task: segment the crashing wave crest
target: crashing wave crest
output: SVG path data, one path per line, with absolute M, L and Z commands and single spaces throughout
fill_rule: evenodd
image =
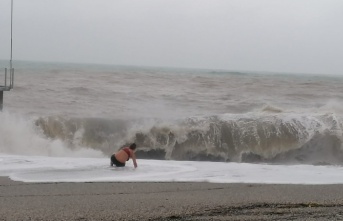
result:
M 47 137 L 64 140 L 70 147 L 77 146 L 87 146 L 109 155 L 121 147 L 131 142 L 136 142 L 140 148 L 136 151 L 138 158 L 160 159 L 217 161 L 285 163 L 334 164 L 343 164 L 342 137 L 342 121 L 333 114 L 326 114 L 313 116 L 278 113 L 272 114 L 252 114 L 236 115 L 232 114 L 204 117 L 195 117 L 173 122 L 165 122 L 158 120 L 113 120 L 97 118 L 73 118 L 53 117 L 39 118 L 35 123 Z

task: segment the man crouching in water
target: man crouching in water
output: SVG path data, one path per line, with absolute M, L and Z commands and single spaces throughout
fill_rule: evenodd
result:
M 136 144 L 134 143 L 132 143 L 129 147 L 125 147 L 120 150 L 116 153 L 114 153 L 111 157 L 111 166 L 115 165 L 117 167 L 124 167 L 127 160 L 128 162 L 131 157 L 135 168 L 137 168 L 137 166 L 136 157 L 134 152 L 136 148 Z

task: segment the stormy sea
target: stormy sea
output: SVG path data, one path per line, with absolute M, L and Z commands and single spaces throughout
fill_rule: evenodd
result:
M 0 176 L 8 176 L 15 180 L 31 182 L 42 181 L 48 182 L 61 181 L 198 181 L 221 182 L 317 183 L 343 183 L 339 176 L 343 168 L 343 113 L 343 76 L 325 75 L 242 71 L 123 66 L 15 61 L 14 89 L 4 92 L 3 110 L 0 114 Z M 109 155 L 132 142 L 137 144 L 138 169 L 134 170 L 130 164 L 124 169 L 109 168 Z M 4 84 L 4 69 L 0 69 L 0 85 Z M 295 173 L 293 177 L 285 179 L 283 174 Z M 8 66 L 6 61 L 0 61 L 0 67 Z

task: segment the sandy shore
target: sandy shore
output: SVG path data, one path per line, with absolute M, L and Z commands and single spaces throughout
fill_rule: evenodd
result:
M 343 185 L 272 185 L 250 184 L 223 184 L 201 183 L 30 183 L 16 182 L 4 177 L 0 177 L 0 220 L 343 220 Z

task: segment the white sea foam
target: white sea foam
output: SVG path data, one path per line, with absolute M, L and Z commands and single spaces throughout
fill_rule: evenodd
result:
M 138 160 L 139 167 L 135 170 L 129 161 L 125 168 L 109 167 L 109 158 L 84 158 L 29 156 L 2 155 L 0 157 L 0 176 L 8 176 L 12 179 L 17 181 L 32 182 L 202 182 L 225 183 L 259 183 L 292 184 L 339 184 L 343 183 L 343 167 L 332 166 L 286 165 L 252 164 L 242 163 L 197 162 L 184 161 Z

